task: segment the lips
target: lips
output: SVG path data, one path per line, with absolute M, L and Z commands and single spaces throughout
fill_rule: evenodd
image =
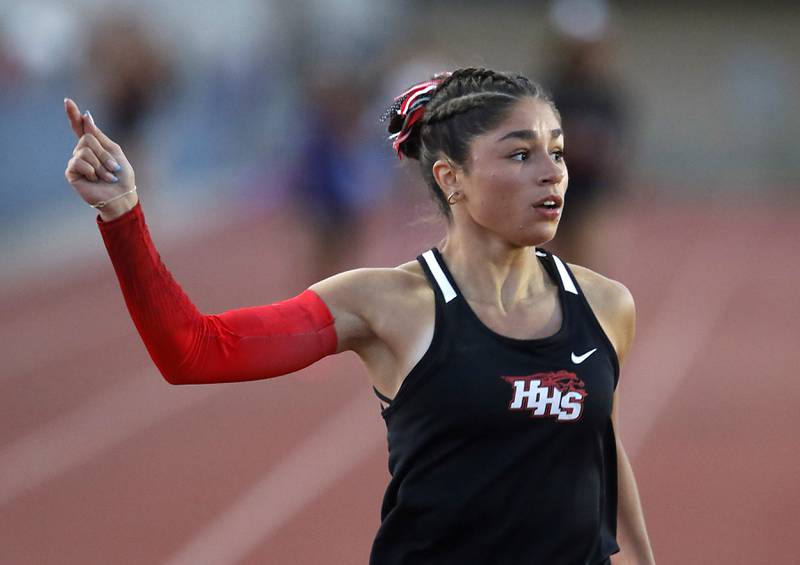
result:
M 560 195 L 552 194 L 554 195 L 549 195 L 532 204 L 533 207 L 542 207 L 552 209 L 560 209 L 563 205 L 563 199 Z M 551 201 L 554 205 L 547 206 L 544 204 Z

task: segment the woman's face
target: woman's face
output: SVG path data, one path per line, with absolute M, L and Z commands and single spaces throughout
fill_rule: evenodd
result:
M 457 204 L 453 209 L 455 221 L 471 221 L 486 230 L 517 246 L 540 245 L 552 239 L 555 235 L 561 213 L 568 180 L 567 169 L 564 160 L 564 139 L 559 120 L 548 103 L 526 96 L 510 108 L 507 116 L 495 129 L 473 138 L 468 159 L 459 179 L 459 189 L 463 194 L 461 211 Z M 546 200 L 551 200 L 552 204 L 544 205 Z

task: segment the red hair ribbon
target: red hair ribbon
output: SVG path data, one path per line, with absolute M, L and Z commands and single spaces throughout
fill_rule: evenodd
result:
M 403 156 L 400 146 L 410 135 L 414 124 L 418 122 L 424 115 L 425 106 L 430 100 L 436 90 L 451 73 L 436 74 L 433 79 L 414 85 L 394 99 L 400 105 L 397 111 L 397 115 L 405 118 L 402 128 L 399 132 L 390 135 L 390 139 L 393 140 L 392 146 L 400 160 Z

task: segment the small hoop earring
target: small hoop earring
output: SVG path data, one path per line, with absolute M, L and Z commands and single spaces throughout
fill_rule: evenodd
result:
M 455 203 L 454 197 L 457 197 L 459 193 L 457 192 L 453 192 L 448 196 L 447 201 L 450 206 L 454 205 Z

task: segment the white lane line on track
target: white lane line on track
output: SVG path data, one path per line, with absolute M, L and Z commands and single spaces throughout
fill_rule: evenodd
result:
M 701 354 L 717 323 L 739 289 L 757 274 L 754 258 L 763 236 L 754 236 L 735 243 L 730 241 L 730 233 L 726 230 L 716 230 L 711 233 L 707 231 L 683 254 L 685 258 L 676 268 L 676 274 L 666 290 L 642 337 L 636 338 L 633 350 L 635 362 L 624 368 L 623 373 L 630 376 L 620 401 L 621 419 L 620 425 L 626 451 L 631 457 L 637 454 L 679 389 L 691 377 L 691 368 Z M 721 254 L 720 249 L 729 250 Z
M 122 382 L 98 394 L 69 413 L 52 421 L 7 445 L 0 453 L 0 507 L 23 494 L 85 463 L 105 450 L 123 442 L 137 433 L 195 405 L 222 391 L 223 387 L 207 386 L 173 387 L 166 385 L 155 368 L 130 375 Z
M 272 470 L 224 510 L 211 522 L 195 534 L 189 542 L 166 561 L 166 565 L 221 565 L 237 563 L 278 529 L 306 507 L 320 494 L 355 468 L 385 441 L 385 430 L 374 425 L 375 401 L 370 390 L 359 394 L 335 415 L 325 420 L 290 453 L 276 464 Z

